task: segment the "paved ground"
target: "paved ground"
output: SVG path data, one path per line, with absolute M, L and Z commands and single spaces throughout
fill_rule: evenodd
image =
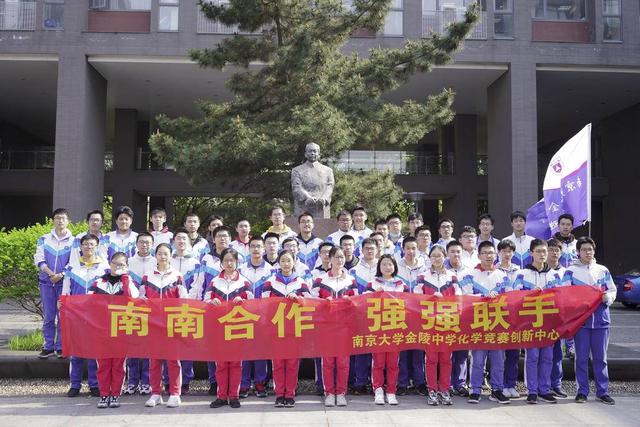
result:
M 133 425 L 138 426 L 178 425 L 182 427 L 199 425 L 218 426 L 303 426 L 307 427 L 322 426 L 412 426 L 427 425 L 440 426 L 520 426 L 637 426 L 640 418 L 640 407 L 637 396 L 617 397 L 617 406 L 609 406 L 593 401 L 580 405 L 569 399 L 554 405 L 547 404 L 528 405 L 522 401 L 515 401 L 508 405 L 498 405 L 485 399 L 478 405 L 472 405 L 457 399 L 452 407 L 427 407 L 423 399 L 416 396 L 402 397 L 398 407 L 376 407 L 370 398 L 361 396 L 350 398 L 348 408 L 323 408 L 317 396 L 300 396 L 294 409 L 273 408 L 272 402 L 251 398 L 243 402 L 242 408 L 235 410 L 228 408 L 214 410 L 208 407 L 209 400 L 203 396 L 191 396 L 184 398 L 182 407 L 173 409 L 164 407 L 144 408 L 142 397 L 123 398 L 123 406 L 118 409 L 96 409 L 96 399 L 84 398 L 71 399 L 64 397 L 30 398 L 0 397 L 0 423 L 3 427 L 32 425 L 40 427 L 59 426 Z

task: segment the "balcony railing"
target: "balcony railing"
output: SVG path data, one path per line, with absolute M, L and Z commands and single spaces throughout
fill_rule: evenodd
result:
M 389 170 L 396 174 L 446 175 L 450 175 L 455 174 L 454 155 L 447 155 L 429 154 L 401 151 L 380 151 L 358 150 L 351 150 L 345 152 L 333 163 L 333 167 L 338 170 L 347 171 L 354 171 Z
M 36 26 L 36 1 L 9 2 L 0 0 L 0 31 L 34 31 Z
M 155 158 L 152 152 L 139 149 L 138 151 L 136 165 L 136 170 L 144 170 L 151 171 L 149 170 L 162 171 L 174 171 L 175 167 L 171 165 L 167 164 L 160 164 Z
M 217 21 L 211 20 L 199 9 L 197 19 L 197 34 L 262 34 L 264 30 L 262 29 L 255 32 L 248 32 L 240 31 L 237 25 L 233 25 L 229 26 Z
M 55 163 L 55 152 L 52 148 L 51 150 L 0 150 L 0 170 L 45 170 L 54 169 Z M 113 169 L 113 152 L 105 152 L 104 157 L 104 170 L 109 171 Z
M 428 37 L 433 32 L 441 35 L 447 31 L 447 28 L 451 23 L 464 21 L 465 9 L 449 9 L 451 10 L 431 11 L 423 11 L 422 24 L 422 31 L 423 37 Z M 487 14 L 485 10 L 480 13 L 480 18 L 473 28 L 467 39 L 472 39 L 487 40 Z

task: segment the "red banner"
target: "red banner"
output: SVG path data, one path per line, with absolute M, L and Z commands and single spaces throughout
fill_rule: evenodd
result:
M 88 358 L 125 357 L 189 360 L 244 360 L 345 355 L 407 349 L 436 350 L 523 348 L 548 346 L 562 337 L 572 337 L 601 302 L 602 292 L 586 285 L 538 291 L 513 291 L 492 299 L 467 296 L 438 298 L 413 294 L 371 293 L 351 298 L 331 301 L 308 298 L 297 302 L 282 298 L 248 300 L 237 306 L 230 302 L 217 307 L 199 301 L 179 299 L 149 300 L 93 295 L 62 297 L 61 322 L 64 354 Z

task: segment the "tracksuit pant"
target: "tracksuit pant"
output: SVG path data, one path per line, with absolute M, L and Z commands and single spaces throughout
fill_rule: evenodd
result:
M 510 350 L 505 350 L 504 373 L 504 388 L 515 388 L 518 377 L 519 366 L 520 350 L 518 349 L 512 349 Z
M 322 357 L 322 375 L 325 395 L 333 394 L 332 395 L 346 394 L 347 388 L 349 369 L 349 356 L 344 357 Z
M 125 358 L 106 358 L 106 359 L 97 359 L 97 377 L 101 396 L 120 396 L 125 376 Z
M 216 363 L 216 378 L 218 386 L 218 391 L 217 395 L 219 399 L 226 400 L 237 400 L 239 397 L 239 393 L 242 371 L 242 365 L 240 361 L 221 361 Z
M 451 381 L 452 387 L 457 390 L 467 385 L 467 371 L 469 351 L 467 350 L 460 350 L 452 352 L 452 362 Z
M 149 359 L 129 358 L 126 363 L 127 363 L 128 373 L 128 386 L 136 386 L 149 385 Z
M 450 351 L 441 351 L 437 352 L 428 352 L 426 356 L 426 373 L 427 383 L 430 390 L 441 392 L 441 393 L 448 392 L 451 384 L 451 372 L 452 368 L 451 353 Z
M 323 388 L 322 369 L 322 358 L 318 358 L 320 357 L 314 359 L 315 371 L 315 381 L 316 389 L 318 389 Z
M 208 378 L 210 384 L 217 384 L 216 375 L 216 362 L 207 362 Z
M 563 377 L 563 359 L 562 340 L 559 340 L 554 343 L 553 348 L 553 352 L 551 374 L 550 378 L 551 382 L 551 389 L 561 389 L 561 384 Z
M 169 395 L 181 395 L 181 389 L 182 375 L 180 362 L 176 360 L 166 360 L 167 366 L 169 383 Z M 159 359 L 150 359 L 150 384 L 152 388 L 152 394 L 162 395 L 162 370 L 163 360 Z
M 544 395 L 550 393 L 551 385 L 551 372 L 553 356 L 553 346 L 546 346 L 548 347 L 526 349 L 525 358 L 525 383 L 529 394 Z
M 417 387 L 425 384 L 425 352 L 421 350 L 407 350 L 400 352 L 398 387 L 409 387 L 409 379 L 413 379 L 413 385 Z
M 193 368 L 193 361 L 186 361 L 182 360 L 180 361 L 182 376 L 182 385 L 188 386 L 195 376 Z M 163 384 L 169 384 L 168 370 L 166 360 L 163 364 L 162 373 L 162 378 Z
M 589 362 L 589 357 L 591 354 L 593 371 L 596 388 L 596 396 L 600 397 L 608 394 L 608 384 L 609 382 L 607 360 L 607 352 L 609 337 L 609 328 L 591 329 L 582 327 L 574 337 L 576 355 L 575 360 L 575 364 L 576 380 L 578 387 L 577 393 L 588 396 L 589 392 L 589 376 L 588 372 Z
M 53 285 L 49 280 L 39 280 L 40 292 L 44 315 L 42 331 L 44 339 L 43 350 L 55 350 L 60 351 L 62 347 L 60 327 L 59 314 L 57 306 L 57 302 L 62 292 L 62 280 Z
M 494 392 L 503 390 L 504 372 L 504 350 L 471 350 L 471 394 L 481 394 L 482 387 L 484 380 L 484 373 L 487 356 L 490 361 L 490 382 L 493 393 Z
M 82 385 L 82 381 L 84 362 L 87 361 L 88 377 L 88 384 L 90 388 L 98 387 L 97 372 L 97 364 L 95 359 L 88 359 L 71 356 L 69 368 L 70 386 L 71 388 L 80 389 Z
M 257 388 L 262 387 L 263 389 L 266 383 L 268 374 L 267 361 L 265 360 L 256 360 L 254 361 L 242 361 L 242 374 L 240 387 L 242 390 L 249 389 L 251 386 L 252 379 Z
M 399 371 L 399 352 L 382 352 L 372 354 L 372 369 L 371 373 L 373 389 L 375 390 L 384 386 L 385 382 L 385 369 L 386 371 L 386 393 L 391 394 L 396 394 Z
M 294 398 L 298 383 L 299 359 L 275 359 L 272 361 L 273 371 L 273 377 L 275 396 L 277 397 Z
M 369 352 L 369 354 L 363 354 L 355 355 L 355 373 L 354 386 L 359 388 L 364 387 L 369 383 L 369 379 L 371 375 L 372 363 L 372 356 Z

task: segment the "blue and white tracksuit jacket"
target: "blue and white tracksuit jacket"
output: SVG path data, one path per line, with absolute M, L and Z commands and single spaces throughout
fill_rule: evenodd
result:
M 88 234 L 88 230 L 87 232 L 83 232 L 75 236 L 70 256 L 69 263 L 78 263 L 82 255 L 81 248 L 81 238 Z M 96 236 L 99 240 L 99 245 L 96 247 L 95 252 L 96 256 L 108 261 L 107 247 L 105 244 L 105 236 L 100 233 L 100 234 Z
M 140 256 L 137 252 L 134 256 L 128 259 L 128 268 L 129 276 L 134 283 L 137 289 L 139 288 L 142 282 L 142 278 L 146 275 L 150 275 L 156 270 L 157 266 L 157 262 L 155 257 L 150 254 L 144 257 Z
M 368 265 L 364 259 L 361 259 L 359 263 L 353 268 L 348 273 L 355 278 L 358 288 L 358 294 L 361 294 L 367 289 L 368 285 L 374 281 L 377 269 L 377 264 L 375 261 L 373 265 Z
M 201 265 L 197 257 L 190 253 L 189 253 L 184 256 L 180 256 L 174 253 L 171 259 L 171 266 L 175 269 L 180 272 L 184 280 L 183 284 L 187 291 L 189 299 L 203 300 L 205 288 L 204 281 L 204 273 Z
M 64 236 L 59 238 L 56 234 L 54 229 L 51 232 L 40 237 L 37 242 L 36 247 L 36 251 L 34 255 L 34 263 L 39 271 L 44 263 L 55 273 L 59 273 L 64 271 L 68 265 L 74 241 L 72 233 L 67 229 Z M 39 280 L 41 285 L 44 284 L 52 285 L 47 274 L 41 271 L 39 273 Z
M 354 255 L 360 258 L 362 245 L 363 240 L 371 235 L 373 231 L 366 226 L 361 230 L 355 230 L 355 228 L 351 230 L 351 233 L 354 237 L 356 241 L 355 246 Z
M 104 244 L 107 249 L 107 262 L 110 260 L 114 253 L 119 252 L 125 253 L 128 257 L 132 257 L 136 251 L 136 240 L 138 233 L 131 230 L 129 232 L 126 236 L 121 235 L 115 230 L 108 233 L 104 236 Z
M 343 236 L 347 235 L 351 235 L 357 243 L 357 237 L 353 230 L 350 230 L 346 232 L 345 231 L 337 230 L 337 231 L 329 235 L 326 239 L 326 241 L 334 244 L 335 246 L 340 247 L 340 240 Z
M 202 261 L 203 257 L 210 252 L 210 248 L 209 243 L 206 239 L 199 235 L 191 245 L 191 251 L 194 256 L 196 256 L 199 261 Z
M 272 275 L 275 270 L 274 267 L 263 259 L 262 259 L 260 264 L 256 266 L 252 264 L 251 259 L 246 263 L 242 264 L 238 269 L 241 275 L 245 277 L 252 285 L 252 291 L 256 299 L 261 297 L 265 281 Z
M 511 262 L 515 264 L 520 268 L 524 268 L 524 267 L 532 262 L 532 257 L 530 251 L 530 245 L 534 238 L 525 234 L 518 238 L 514 233 L 502 239 L 504 240 L 507 239 L 511 240 L 514 244 L 516 248 Z
M 568 267 L 578 260 L 578 256 L 577 249 L 576 245 L 577 241 L 573 235 L 574 234 L 570 234 L 567 239 L 563 237 L 559 232 L 554 235 L 554 238 L 560 241 L 561 245 L 561 256 L 559 261 L 561 266 Z
M 427 267 L 426 267 L 422 258 L 418 257 L 415 259 L 418 261 L 416 265 L 412 267 L 408 266 L 405 259 L 403 257 L 398 263 L 398 272 L 397 276 L 406 283 L 411 293 L 417 282 L 418 277 L 426 271 Z
M 86 294 L 97 278 L 101 277 L 110 272 L 109 264 L 101 258 L 96 258 L 93 263 L 86 263 L 81 259 L 78 263 L 70 264 L 65 273 L 62 292 L 63 295 L 82 295 Z
M 299 260 L 304 263 L 308 266 L 309 270 L 313 270 L 318 260 L 319 256 L 319 247 L 323 240 L 312 235 L 311 235 L 310 239 L 305 241 L 299 234 L 296 238 L 298 244 L 299 250 L 297 255 Z
M 237 251 L 238 253 L 238 265 L 245 263 L 250 257 L 249 242 L 245 243 L 236 239 L 230 242 L 229 247 Z

